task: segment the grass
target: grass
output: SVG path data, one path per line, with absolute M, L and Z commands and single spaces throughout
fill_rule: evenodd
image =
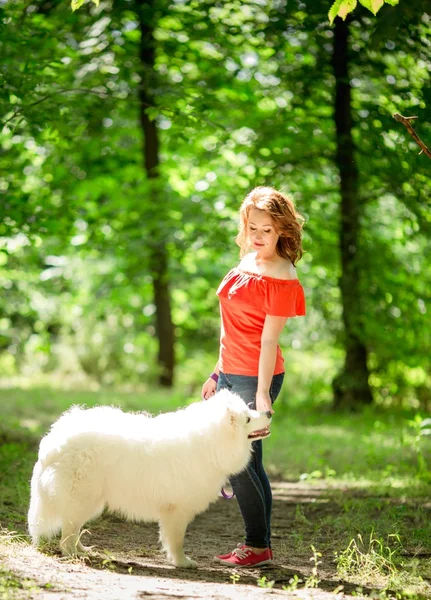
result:
M 20 577 L 9 571 L 0 568 L 0 598 L 3 600 L 12 600 L 18 596 L 22 597 L 22 594 L 27 592 L 29 594 L 40 593 L 42 590 L 35 582 L 27 578 Z
M 344 582 L 380 590 L 378 598 L 431 598 L 431 527 L 429 498 L 431 490 L 431 439 L 422 433 L 421 424 L 425 416 L 412 412 L 373 408 L 354 415 L 336 415 L 323 406 L 315 407 L 278 402 L 270 438 L 265 443 L 265 460 L 272 478 L 303 483 L 317 491 L 314 500 L 304 501 L 300 499 L 292 510 L 292 528 L 283 537 L 289 554 L 309 560 L 312 553 L 316 572 L 313 582 L 319 586 L 320 561 Z M 60 413 L 74 404 L 113 404 L 131 410 L 147 410 L 154 413 L 174 409 L 196 399 L 179 389 L 173 392 L 157 390 L 151 394 L 108 391 L 81 392 L 61 391 L 46 388 L 0 389 L 0 523 L 6 530 L 24 533 L 29 494 L 29 482 L 40 439 Z M 0 588 L 6 598 L 15 584 L 12 575 L 1 573 Z M 269 587 L 272 581 L 261 580 L 261 587 Z M 299 579 L 288 585 L 298 587 Z
M 39 585 L 32 579 L 11 571 L 5 568 L 0 563 L 0 600 L 13 600 L 17 598 L 31 598 L 36 597 L 41 594 L 44 590 L 49 591 L 53 591 L 52 584 Z M 26 543 L 22 536 L 7 530 L 0 527 L 0 556 L 2 551 L 5 552 L 9 548 Z
M 389 534 L 386 540 L 376 537 L 372 531 L 368 539 L 364 540 L 360 534 L 350 542 L 346 549 L 336 554 L 337 571 L 340 576 L 361 575 L 367 582 L 378 576 L 387 576 L 394 577 L 397 572 L 396 562 L 399 557 L 400 545 L 400 536 L 397 534 Z
M 282 406 L 279 411 L 275 405 L 276 413 L 271 436 L 266 443 L 266 460 L 273 472 L 288 480 L 304 480 L 311 481 L 324 479 L 379 493 L 401 496 L 408 490 L 408 496 L 429 494 L 431 479 L 430 466 L 431 460 L 431 440 L 427 435 L 420 436 L 420 424 L 426 417 L 403 411 L 394 412 L 376 408 L 353 414 L 335 414 L 324 407 L 311 409 L 305 406 L 293 407 Z

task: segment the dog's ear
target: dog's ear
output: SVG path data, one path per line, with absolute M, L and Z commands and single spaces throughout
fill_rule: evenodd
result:
M 236 412 L 237 411 L 232 410 L 232 408 L 228 407 L 227 412 L 228 417 L 230 426 L 235 429 L 238 427 L 238 416 Z

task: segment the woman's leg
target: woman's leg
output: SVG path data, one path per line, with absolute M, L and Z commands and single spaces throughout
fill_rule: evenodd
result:
M 268 547 L 271 547 L 271 525 L 272 503 L 272 492 L 269 480 L 263 465 L 263 440 L 259 440 L 253 443 L 254 451 L 253 458 L 255 471 L 261 483 L 265 498 L 266 520 L 267 529 Z M 282 373 L 273 377 L 270 390 L 271 401 L 273 404 L 280 393 L 284 378 L 284 373 Z
M 230 479 L 231 485 L 236 497 L 245 524 L 246 536 L 245 542 L 247 546 L 259 548 L 266 548 L 268 543 L 267 536 L 267 523 L 265 503 L 265 493 L 256 471 L 254 456 L 246 469 Z M 254 406 L 257 387 L 257 377 L 220 374 L 218 385 L 218 390 L 226 388 L 240 396 L 246 404 Z
M 272 502 L 272 495 L 270 485 L 262 463 L 262 440 L 253 443 L 254 450 L 252 458 L 246 470 L 231 478 L 231 484 L 236 496 L 245 525 L 246 535 L 245 542 L 247 546 L 264 549 L 270 547 L 270 526 Z M 248 404 L 254 408 L 257 388 L 257 377 L 220 374 L 218 389 L 228 388 L 232 392 L 236 393 Z M 271 388 L 271 397 L 274 402 L 280 390 L 284 375 L 277 375 L 273 380 Z

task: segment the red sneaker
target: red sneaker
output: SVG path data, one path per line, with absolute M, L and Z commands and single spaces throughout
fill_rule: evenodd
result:
M 214 558 L 217 560 L 221 559 L 222 560 L 226 559 L 230 557 L 232 553 L 232 551 L 228 553 L 222 555 L 218 555 Z M 273 551 L 270 547 L 269 549 L 269 552 L 271 560 L 273 560 Z M 240 542 L 237 544 L 237 548 L 241 548 L 245 545 L 244 544 Z
M 222 560 L 226 559 L 230 557 L 232 553 L 232 551 L 226 554 L 215 556 L 215 560 Z M 244 544 L 240 542 L 237 544 L 237 548 L 241 548 Z
M 241 547 L 237 548 L 233 551 L 228 556 L 224 555 L 216 556 L 215 559 L 222 564 L 234 567 L 255 567 L 264 565 L 272 562 L 272 552 L 270 548 L 265 549 L 262 553 L 258 554 L 243 544 Z

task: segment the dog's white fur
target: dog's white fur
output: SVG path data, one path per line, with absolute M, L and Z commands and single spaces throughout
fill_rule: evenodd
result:
M 160 538 L 169 560 L 179 567 L 196 567 L 196 563 L 184 554 L 183 545 L 186 529 L 191 520 L 217 498 L 220 488 L 228 477 L 243 470 L 249 462 L 251 451 L 250 433 L 267 428 L 271 414 L 252 410 L 236 395 L 224 389 L 205 402 L 197 402 L 183 409 L 154 417 L 144 413 L 126 413 L 118 408 L 103 406 L 87 409 L 74 407 L 60 417 L 40 443 L 39 456 L 34 468 L 31 484 L 31 497 L 28 519 L 29 530 L 35 545 L 41 536 L 50 538 L 61 530 L 60 548 L 65 555 L 79 555 L 87 550 L 80 542 L 80 529 L 89 520 L 97 516 L 106 508 L 120 513 L 128 520 L 158 521 L 160 525 Z

